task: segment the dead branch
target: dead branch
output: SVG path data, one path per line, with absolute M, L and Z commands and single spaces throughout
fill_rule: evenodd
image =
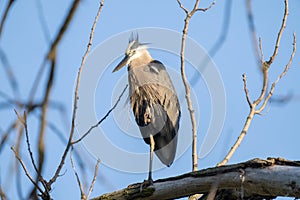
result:
M 244 199 L 255 196 L 274 197 L 279 196 L 300 197 L 300 161 L 288 161 L 281 158 L 268 158 L 267 160 L 255 159 L 242 163 L 205 169 L 169 178 L 156 180 L 152 186 L 147 187 L 140 191 L 140 183 L 133 184 L 124 189 L 115 192 L 102 195 L 93 199 L 94 200 L 107 199 L 118 199 L 122 200 L 133 199 L 171 199 L 183 197 L 197 193 L 208 193 L 213 185 L 217 182 L 218 184 L 218 189 L 233 189 L 237 191 L 244 190 Z

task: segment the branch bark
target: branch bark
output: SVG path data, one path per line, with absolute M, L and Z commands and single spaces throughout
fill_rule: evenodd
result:
M 145 188 L 140 192 L 140 183 L 133 184 L 124 189 L 111 193 L 96 197 L 92 200 L 113 199 L 118 199 L 122 200 L 133 199 L 171 199 L 183 197 L 198 193 L 208 193 L 212 186 L 217 186 L 218 190 L 225 189 L 233 189 L 239 192 L 239 198 L 243 197 L 245 199 L 252 197 L 264 197 L 262 198 L 281 196 L 300 197 L 300 161 L 290 161 L 279 158 L 268 158 L 267 160 L 255 159 L 242 163 L 205 169 L 185 174 L 179 176 L 156 180 L 153 185 Z

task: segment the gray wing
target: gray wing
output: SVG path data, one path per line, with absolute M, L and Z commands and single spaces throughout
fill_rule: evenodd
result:
M 155 146 L 155 152 L 161 161 L 169 167 L 172 163 L 176 154 L 177 140 L 177 135 L 179 127 L 180 111 L 180 107 L 176 92 L 169 76 L 163 64 L 158 61 L 153 61 L 147 65 L 138 67 L 129 71 L 130 95 L 131 107 L 133 111 L 135 118 L 145 142 L 150 145 L 149 135 L 151 134 L 154 136 Z

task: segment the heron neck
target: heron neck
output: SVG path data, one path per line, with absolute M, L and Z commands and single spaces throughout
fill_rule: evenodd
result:
M 140 66 L 146 65 L 152 61 L 153 61 L 153 59 L 148 51 L 145 50 L 139 57 L 132 60 L 129 65 L 129 69 L 134 68 Z

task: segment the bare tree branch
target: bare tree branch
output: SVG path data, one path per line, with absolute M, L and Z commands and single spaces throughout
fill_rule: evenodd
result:
M 198 161 L 197 152 L 197 132 L 196 121 L 193 107 L 190 95 L 190 88 L 185 72 L 185 46 L 189 25 L 190 20 L 194 14 L 198 11 L 205 11 L 211 8 L 214 4 L 214 2 L 213 1 L 209 7 L 204 9 L 198 8 L 199 6 L 200 0 L 196 0 L 194 7 L 192 11 L 188 11 L 182 4 L 179 0 L 177 0 L 178 3 L 181 9 L 186 13 L 186 17 L 184 21 L 184 25 L 181 44 L 180 58 L 181 62 L 181 76 L 184 84 L 186 95 L 186 99 L 192 125 L 192 133 L 193 137 L 192 152 L 192 169 L 193 171 L 197 170 L 198 164 L 197 159 Z
M 269 91 L 267 91 L 269 76 L 269 70 L 270 66 L 276 58 L 278 51 L 279 46 L 283 31 L 285 27 L 288 13 L 288 0 L 284 0 L 285 4 L 285 9 L 282 23 L 277 37 L 276 42 L 275 48 L 272 56 L 271 56 L 269 61 L 264 61 L 261 68 L 263 76 L 263 81 L 262 90 L 258 98 L 252 103 L 250 100 L 246 83 L 246 75 L 243 75 L 244 87 L 245 92 L 248 104 L 249 104 L 250 110 L 246 120 L 243 128 L 238 138 L 225 157 L 221 162 L 216 165 L 221 166 L 226 164 L 232 156 L 239 146 L 244 138 L 249 128 L 253 118 L 256 114 L 260 114 L 265 108 L 268 102 L 272 95 L 276 85 L 279 81 L 287 72 L 291 64 L 293 59 L 296 52 L 296 35 L 294 34 L 293 46 L 293 50 L 289 59 L 288 63 L 283 71 L 272 85 Z M 263 102 L 260 108 L 255 108 L 260 105 L 261 102 Z M 259 47 L 261 50 L 261 41 Z

